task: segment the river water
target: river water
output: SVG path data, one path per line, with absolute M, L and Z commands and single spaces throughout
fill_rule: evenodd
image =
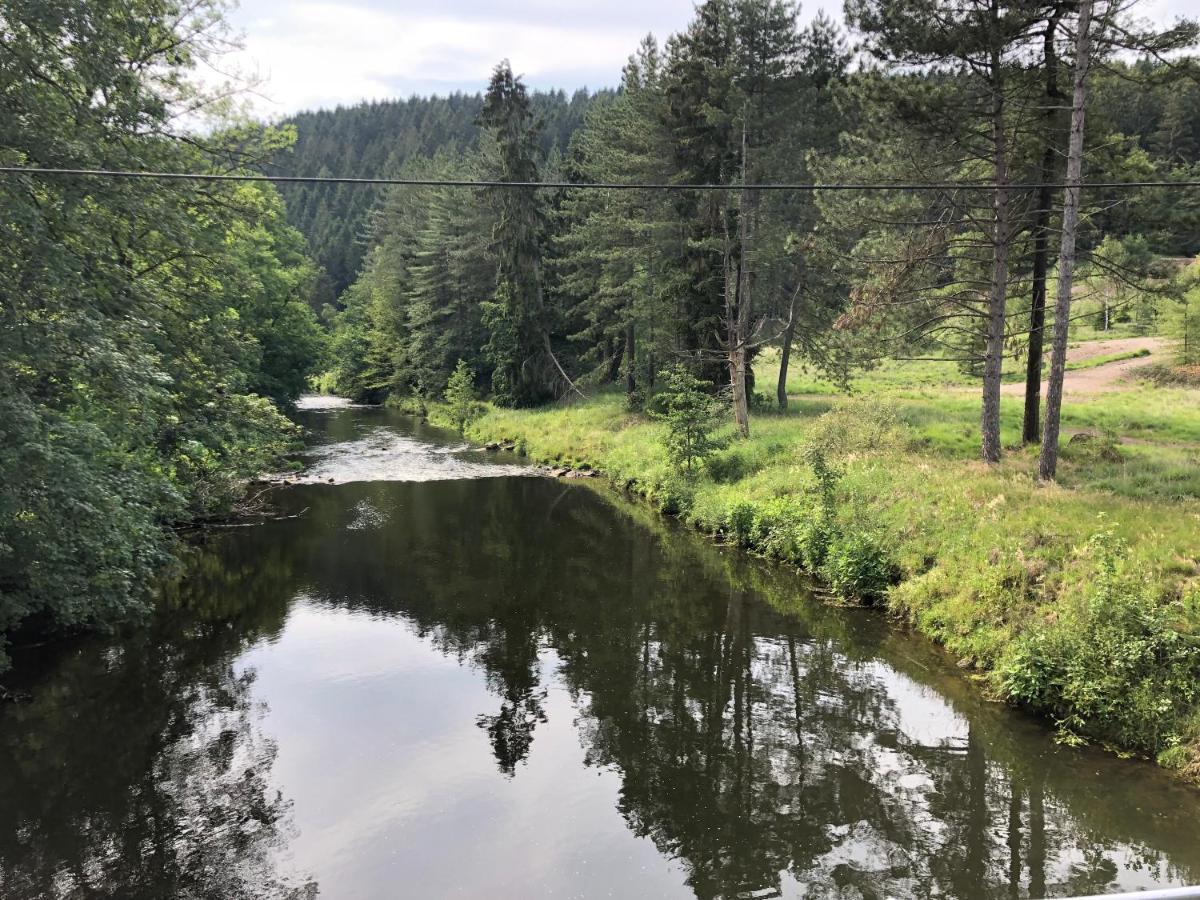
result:
M 890 629 L 875 614 L 821 606 L 790 575 L 775 572 L 603 495 L 591 485 L 534 476 L 517 460 L 470 451 L 448 434 L 386 411 L 308 402 L 300 417 L 312 433 L 309 470 L 274 490 L 277 520 L 210 532 L 187 559 L 187 573 L 149 624 L 128 634 L 24 652 L 8 685 L 30 692 L 29 702 L 0 706 L 0 897 L 342 898 L 1039 897 L 1200 882 L 1200 797 L 1146 764 L 1057 746 L 1043 725 L 989 702 L 934 647 Z

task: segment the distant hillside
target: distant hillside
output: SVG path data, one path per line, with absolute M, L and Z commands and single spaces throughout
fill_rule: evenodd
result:
M 449 96 L 363 103 L 353 106 L 298 114 L 287 121 L 297 127 L 297 146 L 277 162 L 277 171 L 306 176 L 333 175 L 359 177 L 393 174 L 408 158 L 432 155 L 441 149 L 467 149 L 477 140 L 478 130 L 475 121 L 483 102 L 481 94 L 453 94 Z M 380 194 L 379 189 L 365 186 L 296 186 L 284 188 L 289 219 L 306 237 L 314 255 L 327 273 L 325 299 L 332 299 L 354 280 L 365 251 L 363 229 L 368 213 Z M 541 141 L 544 153 L 564 150 L 596 94 L 580 90 L 569 96 L 563 91 L 533 93 L 533 104 L 544 124 Z

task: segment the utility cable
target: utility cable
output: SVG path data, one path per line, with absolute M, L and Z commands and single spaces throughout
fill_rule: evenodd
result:
M 559 181 L 543 182 L 521 182 L 482 180 L 317 176 L 82 169 L 0 166 L 0 176 L 55 177 L 74 177 L 209 182 L 267 182 L 287 184 L 308 184 L 472 188 L 482 189 L 505 188 L 544 190 L 582 189 L 587 190 L 690 191 L 740 191 L 744 190 L 798 192 L 848 191 L 855 192 L 982 190 L 987 191 L 1007 190 L 1018 191 L 1044 188 L 1063 189 L 1072 186 L 1065 183 L 1011 183 L 1003 186 L 988 182 L 826 183 L 758 183 L 754 184 L 578 182 Z M 1082 182 L 1080 188 L 1116 190 L 1162 188 L 1200 188 L 1200 180 L 1167 181 L 1133 181 Z

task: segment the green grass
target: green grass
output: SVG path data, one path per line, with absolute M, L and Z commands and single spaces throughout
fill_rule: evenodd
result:
M 1110 363 L 1151 356 L 1150 349 L 1142 349 L 1109 354 L 1103 354 L 1072 362 L 1068 362 L 1065 367 L 1068 371 L 1081 370 L 1095 368 Z
M 884 364 L 856 381 L 856 399 L 848 400 L 832 385 L 799 371 L 788 380 L 794 395 L 787 411 L 761 410 L 752 415 L 750 440 L 733 440 L 709 459 L 701 476 L 690 482 L 671 471 L 662 448 L 663 425 L 626 409 L 621 394 L 599 392 L 583 403 L 533 410 L 488 409 L 467 431 L 475 440 L 515 439 L 534 460 L 597 468 L 615 485 L 707 532 L 795 566 L 815 568 L 843 596 L 857 587 L 895 578 L 895 585 L 880 592 L 889 611 L 985 673 L 989 690 L 1049 715 L 1067 740 L 1090 739 L 1161 759 L 1200 779 L 1200 699 L 1200 664 L 1189 654 L 1200 624 L 1200 391 L 1137 387 L 1066 404 L 1063 432 L 1086 430 L 1104 437 L 1064 447 L 1057 486 L 1036 482 L 1036 449 L 1018 447 L 1021 398 L 1004 397 L 1001 428 L 1008 451 L 999 467 L 978 463 L 978 396 L 950 364 L 913 362 Z M 811 449 L 819 448 L 836 474 L 836 512 L 824 526 Z M 1097 676 L 1086 635 L 1104 626 L 1106 670 Z M 767 355 L 756 364 L 759 392 L 774 392 L 773 360 Z M 1118 549 L 1115 574 L 1106 581 L 1097 535 Z M 1112 660 L 1135 658 L 1143 661 L 1125 670 Z

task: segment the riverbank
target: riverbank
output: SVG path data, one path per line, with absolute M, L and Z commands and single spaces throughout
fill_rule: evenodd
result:
M 821 603 L 786 569 L 718 545 L 593 479 L 597 491 L 545 477 L 397 410 L 318 401 L 296 413 L 306 432 L 305 469 L 271 492 L 274 515 L 250 527 L 210 532 L 183 558 L 184 569 L 145 624 L 30 652 L 14 673 L 25 700 L 0 709 L 0 894 L 18 899 L 54 895 L 176 896 L 182 883 L 210 897 L 340 895 L 448 897 L 602 896 L 672 898 L 857 894 L 876 897 L 1078 896 L 1200 883 L 1200 794 L 1151 766 L 1055 745 L 1037 720 L 984 698 L 935 645 L 865 610 Z
M 1200 645 L 1200 502 L 1172 474 L 1171 447 L 1122 446 L 1117 434 L 1071 443 L 1064 455 L 1062 485 L 1038 486 L 1034 452 L 1010 450 L 1001 466 L 990 468 L 962 456 L 957 397 L 944 391 L 902 392 L 848 400 L 810 390 L 792 400 L 788 412 L 759 412 L 752 421 L 752 437 L 717 452 L 700 476 L 689 482 L 672 473 L 661 447 L 661 425 L 625 408 L 620 395 L 602 394 L 568 407 L 517 411 L 490 407 L 468 427 L 468 437 L 480 442 L 510 440 L 537 462 L 597 469 L 615 486 L 706 533 L 787 564 L 816 571 L 830 586 L 831 600 L 876 600 L 894 617 L 943 645 L 959 658 L 960 668 L 992 695 L 1051 718 L 1064 742 L 1097 742 L 1119 752 L 1149 756 L 1193 781 L 1200 781 Z M 1123 395 L 1073 412 L 1073 424 L 1100 426 L 1140 399 Z M 1165 416 L 1170 433 L 1190 430 L 1191 421 Z M 1006 432 L 1020 416 L 1014 404 L 1005 406 Z

